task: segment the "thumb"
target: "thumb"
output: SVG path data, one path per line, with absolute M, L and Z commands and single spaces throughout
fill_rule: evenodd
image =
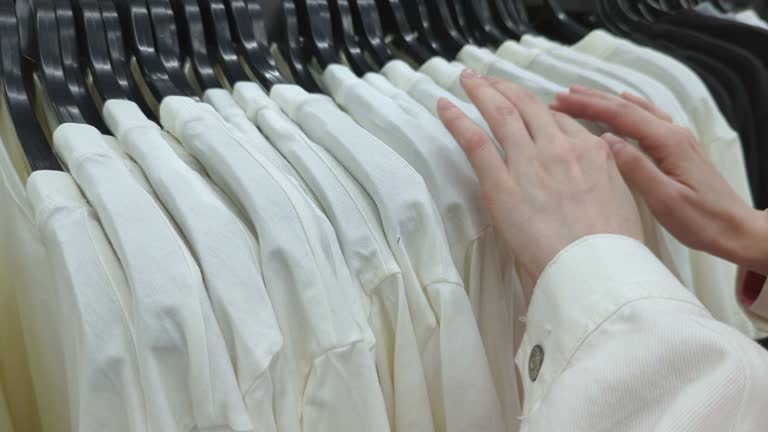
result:
M 662 172 L 650 158 L 644 154 L 641 150 L 615 135 L 607 133 L 601 137 L 609 146 L 621 174 L 630 187 L 651 205 L 667 192 L 674 190 L 679 185 Z

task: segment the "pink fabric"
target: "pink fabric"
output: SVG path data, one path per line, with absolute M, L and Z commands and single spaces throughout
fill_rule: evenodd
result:
M 766 276 L 747 270 L 743 268 L 739 268 L 736 285 L 737 289 L 737 295 L 741 305 L 752 314 L 759 316 L 763 318 L 768 318 L 768 289 L 765 289 L 766 281 Z

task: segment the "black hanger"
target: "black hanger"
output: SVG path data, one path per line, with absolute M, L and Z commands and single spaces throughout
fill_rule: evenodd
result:
M 478 39 L 476 38 L 474 30 L 468 21 L 467 14 L 463 1 L 450 1 L 448 3 L 453 19 L 457 26 L 457 28 L 468 43 L 475 45 L 479 45 Z
M 311 73 L 305 61 L 304 49 L 301 43 L 301 38 L 299 32 L 300 25 L 297 8 L 294 0 L 281 0 L 282 16 L 282 27 L 277 42 L 278 47 L 282 55 L 289 67 L 294 81 L 306 90 L 312 92 L 319 92 L 320 88 Z M 326 59 L 329 63 L 333 63 L 334 58 Z
M 243 67 L 240 63 L 236 47 L 232 38 L 232 31 L 230 27 L 228 12 L 223 0 L 205 0 L 199 2 L 205 28 L 207 29 L 210 41 L 211 51 L 228 82 L 231 84 L 249 79 Z
M 119 0 L 115 2 L 127 45 L 134 57 L 141 71 L 142 76 L 154 98 L 160 103 L 165 96 L 184 94 L 171 79 L 163 63 L 160 59 L 155 46 L 153 29 L 148 9 L 144 0 Z
M 508 6 L 504 0 L 488 0 L 499 27 L 506 36 L 509 37 L 519 38 L 524 34 L 518 23 L 517 16 Z
M 712 0 L 712 3 L 722 12 L 730 12 L 734 10 L 735 10 L 735 6 L 730 2 L 721 0 Z
M 621 10 L 616 11 L 616 5 L 612 3 L 615 0 L 595 0 L 595 7 L 598 18 L 603 27 L 604 27 L 613 33 L 619 35 L 628 35 L 631 31 L 623 21 L 631 18 L 624 16 Z
M 500 30 L 497 26 L 494 20 L 490 5 L 487 0 L 465 0 L 465 6 L 469 13 L 470 23 L 475 27 L 478 38 L 482 44 L 496 46 L 500 45 L 509 38 Z
M 606 2 L 608 14 L 614 22 L 618 34 L 629 35 L 633 34 L 647 27 L 648 21 L 643 12 L 634 9 L 639 6 L 632 0 L 610 0 Z M 651 13 L 649 10 L 644 13 Z
M 598 23 L 613 33 L 618 34 L 624 34 L 622 29 L 618 28 L 616 21 L 618 20 L 614 20 L 610 14 L 609 9 L 607 5 L 605 0 L 595 0 L 594 5 L 594 10 Z
M 190 96 L 196 96 L 196 93 L 192 87 L 184 71 L 184 62 L 182 58 L 175 17 L 169 0 L 146 0 L 147 7 L 150 17 L 150 21 L 155 39 L 155 45 L 157 53 L 169 76 L 176 86 L 185 93 Z
M 327 0 L 327 3 L 317 0 L 310 0 L 310 3 L 324 3 L 322 7 L 327 7 L 331 10 L 332 23 L 331 28 L 338 30 L 338 36 L 337 40 L 341 43 L 341 48 L 350 67 L 357 75 L 361 75 L 372 70 L 371 66 L 366 59 L 360 46 L 358 45 L 351 8 L 348 0 Z
M 171 12 L 177 24 L 180 54 L 176 59 L 188 58 L 196 81 L 202 91 L 212 88 L 218 88 L 222 86 L 218 79 L 210 57 L 208 53 L 206 35 L 206 25 L 212 27 L 208 22 L 204 22 L 201 11 L 196 0 L 170 0 Z M 165 36 L 158 35 L 159 40 Z M 210 3 L 206 0 L 203 4 Z
M 339 51 L 335 43 L 331 13 L 326 0 L 293 0 L 296 6 L 297 16 L 299 24 L 299 28 L 305 30 L 302 33 L 303 40 L 310 58 L 316 61 L 323 70 L 331 64 L 337 63 L 341 63 Z
M 573 18 L 568 15 L 558 0 L 543 0 L 543 9 L 555 23 L 558 32 L 563 39 L 568 42 L 575 42 L 588 34 L 590 30 L 577 22 Z
M 432 0 L 424 4 L 426 4 L 435 34 L 442 48 L 442 53 L 447 57 L 454 58 L 467 42 L 454 22 L 452 12 L 446 0 Z
M 43 170 L 61 170 L 61 166 L 44 135 L 36 118 L 26 90 L 25 79 L 32 76 L 27 64 L 22 62 L 21 53 L 20 29 L 14 5 L 12 0 L 0 0 L 0 79 L 2 83 L 6 105 L 18 139 L 32 171 Z
M 80 55 L 77 28 L 70 0 L 54 0 L 56 11 L 56 18 L 58 26 L 58 41 L 60 48 L 63 69 L 65 74 L 65 80 L 70 89 L 72 95 L 87 123 L 97 128 L 103 133 L 108 133 L 109 131 L 101 116 L 100 111 L 89 91 L 85 81 L 85 75 L 80 66 Z
M 657 17 L 667 14 L 664 10 L 656 7 L 653 2 L 647 1 L 637 1 L 639 2 L 629 4 L 629 8 L 634 8 L 634 11 L 639 17 L 638 21 L 642 21 L 651 22 L 655 21 Z
M 62 63 L 62 55 L 59 43 L 59 35 L 55 7 L 52 0 L 19 0 L 16 5 L 21 41 L 22 55 L 35 63 L 43 85 L 55 114 L 61 123 L 69 122 L 86 123 L 85 119 L 80 110 L 66 82 L 66 77 Z
M 269 90 L 273 85 L 285 82 L 276 65 L 270 50 L 270 46 L 265 25 L 263 20 L 261 6 L 256 0 L 225 0 L 225 4 L 232 27 L 234 38 L 241 55 L 251 72 L 265 89 Z
M 109 55 L 109 48 L 107 44 L 106 34 L 99 6 L 97 0 L 80 0 L 73 3 L 82 48 L 93 80 L 93 84 L 103 102 L 110 99 L 127 99 L 128 95 L 117 81 Z
M 102 24 L 107 47 L 107 54 L 109 57 L 113 77 L 129 100 L 134 101 L 149 119 L 156 119 L 154 112 L 148 106 L 144 97 L 141 93 L 131 75 L 129 61 L 130 61 L 126 52 L 126 43 L 124 39 L 119 17 L 113 0 L 97 0 L 95 1 L 100 11 Z M 80 0 L 80 3 L 86 4 L 94 0 Z
M 526 0 L 507 0 L 507 4 L 510 11 L 516 16 L 518 25 L 520 30 L 522 34 L 535 33 L 535 29 L 529 17 L 526 5 Z
M 384 31 L 383 31 L 381 19 L 375 0 L 350 0 L 350 5 L 352 9 L 355 25 L 359 30 L 358 34 L 361 44 L 364 48 L 373 62 L 380 68 L 384 66 L 393 56 L 386 44 Z
M 382 15 L 384 27 L 390 30 L 394 38 L 393 42 L 397 48 L 411 58 L 415 62 L 420 64 L 425 62 L 439 52 L 439 47 L 436 48 L 434 43 L 423 43 L 421 38 L 409 21 L 408 16 L 404 7 L 400 0 L 376 0 Z
M 404 6 L 405 14 L 410 23 L 413 25 L 420 41 L 430 49 L 432 56 L 444 54 L 444 48 L 435 33 L 429 17 L 429 9 L 425 0 L 405 0 L 400 3 Z

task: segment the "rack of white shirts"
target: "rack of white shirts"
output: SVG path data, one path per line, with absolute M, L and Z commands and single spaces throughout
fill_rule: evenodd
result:
M 739 140 L 698 76 L 673 58 L 598 30 L 571 47 L 529 35 L 492 49 L 467 44 L 453 60 L 437 56 L 421 65 L 395 58 L 379 71 L 358 76 L 347 66 L 333 63 L 317 74 L 326 94 L 310 93 L 295 84 L 276 84 L 268 91 L 255 82 L 241 81 L 227 88 L 205 90 L 199 97 L 167 96 L 158 107 L 159 122 L 150 121 L 134 101 L 106 100 L 101 111 L 109 136 L 85 124 L 64 123 L 53 132 L 53 147 L 67 172 L 27 171 L 20 144 L 6 140 L 0 148 L 0 203 L 4 222 L 0 228 L 0 315 L 3 321 L 0 384 L 0 431 L 7 424 L 24 431 L 142 431 L 146 430 L 277 431 L 517 431 L 524 401 L 515 363 L 529 297 L 482 204 L 478 182 L 459 147 L 435 115 L 438 98 L 450 98 L 487 131 L 491 130 L 461 88 L 457 77 L 467 67 L 523 85 L 547 102 L 572 83 L 614 92 L 631 91 L 647 97 L 697 134 L 703 148 L 734 189 L 747 201 L 750 196 Z M 733 295 L 734 265 L 685 247 L 660 226 L 647 209 L 641 209 L 648 246 L 716 318 L 753 337 L 759 334 Z M 597 133 L 601 125 L 585 124 Z

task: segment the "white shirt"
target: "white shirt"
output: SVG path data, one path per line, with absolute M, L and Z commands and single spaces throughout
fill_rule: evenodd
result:
M 644 47 L 601 30 L 595 30 L 570 48 L 576 51 L 584 53 L 609 63 L 633 69 L 659 82 L 672 92 L 688 116 L 699 137 L 704 149 L 732 187 L 745 199 L 751 201 L 746 173 L 743 153 L 738 135 L 729 125 L 707 87 L 694 71 L 674 58 L 659 51 Z M 523 44 L 540 43 L 541 38 L 524 38 Z
M 139 351 L 139 365 L 146 394 L 150 429 L 192 430 L 217 427 L 237 431 L 251 429 L 251 423 L 244 406 L 222 335 L 213 313 L 197 264 L 179 235 L 154 200 L 138 184 L 96 129 L 86 125 L 66 124 L 56 129 L 54 136 L 55 147 L 98 215 L 111 242 L 122 262 L 132 290 L 135 315 L 133 319 Z
M 437 335 L 417 335 L 421 347 L 436 429 L 442 431 L 503 430 L 502 415 L 480 336 L 461 280 L 452 262 L 442 222 L 422 178 L 393 151 L 359 126 L 327 97 L 309 94 L 295 85 L 277 85 L 271 91 L 271 96 L 311 139 L 322 146 L 338 160 L 367 191 L 378 207 L 389 243 L 403 272 L 413 272 L 430 301 L 439 324 Z
M 502 59 L 493 54 L 490 50 L 470 45 L 466 45 L 457 55 L 457 59 L 461 61 L 467 67 L 475 69 L 477 73 L 485 74 L 493 76 L 498 76 L 496 70 L 503 70 L 505 78 L 516 84 L 526 88 L 535 94 L 542 100 L 547 103 L 553 101 L 556 94 L 566 91 L 566 87 L 563 87 L 561 83 L 544 74 L 539 74 L 518 66 L 504 62 L 498 64 L 494 63 Z M 459 76 L 454 73 L 451 80 L 458 83 L 453 85 L 460 87 Z
M 768 30 L 768 23 L 763 18 L 758 15 L 754 9 L 747 9 L 742 11 L 729 13 L 727 16 L 737 21 L 767 30 Z
M 0 390 L 0 429 L 9 432 L 14 432 L 14 429 L 8 409 L 4 390 Z
M 18 140 L 0 139 L 0 237 L 0 354 L 0 381 L 10 422 L 16 432 L 38 432 L 43 429 L 71 425 L 65 375 L 62 371 L 63 349 L 60 335 L 50 330 L 57 324 L 60 308 L 53 288 L 54 284 L 46 251 L 27 198 L 24 185 L 28 171 L 16 169 L 14 153 L 24 153 Z M 0 116 L 0 128 L 7 132 L 10 120 L 9 116 Z
M 491 129 L 477 108 L 472 104 L 463 100 L 449 91 L 441 87 L 428 76 L 415 70 L 401 60 L 392 60 L 382 68 L 381 72 L 395 86 L 408 94 L 430 111 L 434 116 L 438 116 L 437 111 L 437 103 L 440 98 L 446 98 L 458 107 L 471 119 L 488 133 L 489 137 L 493 137 Z
M 594 30 L 572 48 L 606 61 L 632 68 L 664 84 L 675 96 L 682 105 L 698 132 L 702 148 L 734 190 L 747 202 L 752 203 L 747 177 L 742 147 L 738 136 L 729 125 L 719 110 L 717 104 L 701 79 L 689 68 L 675 59 L 661 52 L 616 37 L 602 30 Z M 717 319 L 736 327 L 749 336 L 754 335 L 754 329 L 730 290 L 736 275 L 736 266 L 697 251 L 692 252 L 696 293 Z
M 282 174 L 297 185 L 306 196 L 311 199 L 313 203 L 318 204 L 317 198 L 308 186 L 301 180 L 301 176 L 297 171 L 264 136 L 258 128 L 250 121 L 237 103 L 229 93 L 222 89 L 209 89 L 204 92 L 203 100 L 213 106 L 220 116 L 226 120 L 227 126 L 240 133 L 241 143 L 262 156 Z
M 524 311 L 524 304 L 516 305 L 515 299 L 523 300 L 521 284 L 505 286 L 501 261 L 495 233 L 481 200 L 478 180 L 461 149 L 439 120 L 431 115 L 426 118 L 413 117 L 362 79 L 358 78 L 345 66 L 332 65 L 325 69 L 324 81 L 337 103 L 364 128 L 395 151 L 421 175 L 436 205 L 444 224 L 453 261 L 461 276 L 470 297 L 489 360 L 507 424 L 515 430 L 520 407 L 514 367 L 514 347 L 509 343 L 511 335 L 515 335 L 515 311 Z M 508 267 L 514 273 L 514 265 Z
M 206 98 L 218 109 L 228 103 L 235 103 L 240 115 L 247 116 L 259 127 L 278 150 L 296 167 L 315 194 L 334 228 L 346 262 L 355 281 L 369 300 L 368 319 L 377 342 L 376 361 L 379 379 L 387 406 L 390 423 L 394 430 L 432 431 L 434 427 L 421 358 L 406 297 L 402 273 L 387 243 L 375 204 L 353 177 L 324 149 L 309 139 L 256 84 L 243 82 L 235 85 L 234 92 L 236 99 L 246 111 L 240 109 L 233 98 L 224 90 L 207 92 Z
M 72 426 L 71 431 L 148 431 L 145 392 L 141 384 L 130 304 L 131 298 L 130 289 L 123 269 L 95 215 L 69 174 L 52 171 L 39 171 L 32 174 L 27 183 L 28 197 L 46 247 L 56 283 L 56 294 L 63 318 L 54 329 L 62 339 L 65 350 L 64 369 L 67 379 Z
M 373 336 L 366 320 L 360 292 L 354 286 L 329 222 L 293 182 L 284 177 L 225 123 L 210 106 L 185 97 L 168 97 L 161 103 L 161 122 L 207 169 L 210 176 L 247 214 L 256 231 L 260 246 L 264 281 L 284 337 L 285 355 L 277 361 L 284 365 L 292 376 L 292 385 L 283 396 L 301 402 L 290 412 L 276 413 L 278 430 L 333 431 L 389 431 L 389 426 L 373 358 Z
M 55 147 L 98 215 L 106 232 L 122 263 L 132 290 L 133 310 L 140 368 L 146 396 L 150 429 L 177 430 L 203 429 L 217 427 L 237 431 L 251 429 L 251 423 L 242 400 L 222 335 L 213 313 L 198 267 L 182 239 L 156 203 L 138 184 L 96 129 L 86 125 L 66 124 L 59 127 L 54 134 Z
M 467 67 L 461 63 L 455 61 L 449 62 L 441 57 L 433 57 L 419 67 L 418 71 L 432 78 L 436 83 L 464 101 L 470 103 L 472 102 L 461 85 L 459 78 L 461 74 Z
M 119 137 L 122 146 L 144 170 L 161 201 L 178 225 L 198 263 L 215 315 L 223 334 L 254 429 L 260 431 L 276 431 L 273 402 L 273 382 L 288 381 L 288 376 L 272 376 L 270 365 L 274 364 L 283 345 L 283 339 L 262 280 L 258 245 L 247 227 L 201 176 L 186 165 L 167 144 L 157 125 L 149 121 L 132 101 L 110 100 L 103 105 L 106 123 Z
M 516 358 L 526 387 L 522 431 L 676 431 L 707 432 L 764 430 L 768 417 L 764 405 L 768 397 L 768 352 L 728 325 L 717 322 L 693 295 L 686 290 L 642 244 L 626 237 L 610 235 L 597 235 L 581 239 L 560 252 L 542 273 L 535 289 L 528 314 L 526 336 Z
M 689 117 L 681 103 L 669 89 L 658 81 L 641 72 L 621 64 L 607 62 L 559 44 L 541 36 L 523 35 L 519 43 L 512 41 L 506 42 L 495 52 L 498 56 L 517 63 L 521 65 L 563 83 L 578 84 L 580 80 L 598 79 L 622 84 L 623 89 L 652 101 L 672 117 L 672 122 L 690 128 L 698 137 L 698 128 Z M 555 70 L 546 69 L 540 62 L 549 63 Z M 565 70 L 559 70 L 565 64 Z M 588 80 L 583 85 L 590 85 Z M 583 74 L 585 78 L 578 78 Z

